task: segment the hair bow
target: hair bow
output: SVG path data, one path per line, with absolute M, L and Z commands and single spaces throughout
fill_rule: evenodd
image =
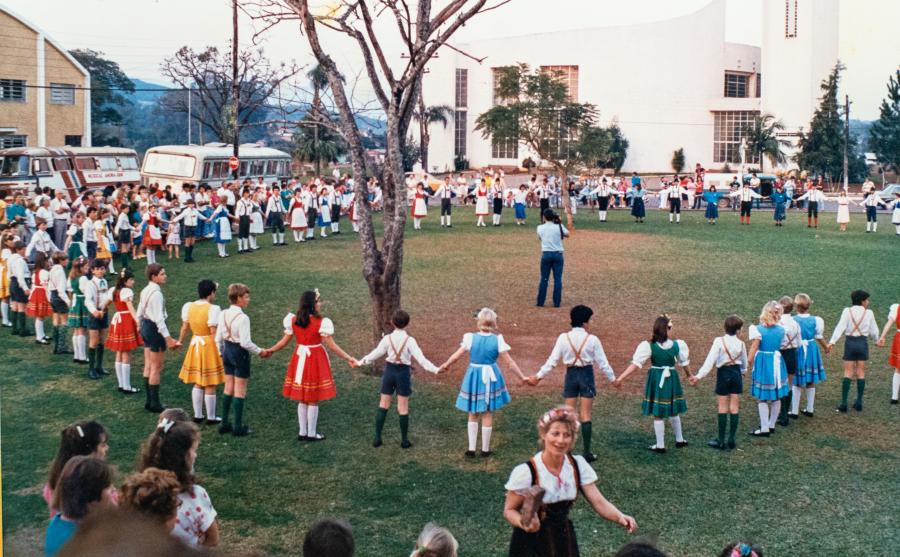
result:
M 163 433 L 168 433 L 171 428 L 175 425 L 175 421 L 170 420 L 165 418 L 158 424 L 158 429 L 163 429 Z
M 76 430 L 80 437 L 83 438 L 85 437 L 84 432 L 81 426 L 80 425 L 76 425 Z

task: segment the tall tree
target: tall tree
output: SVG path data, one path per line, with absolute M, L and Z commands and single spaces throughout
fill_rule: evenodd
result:
M 526 64 L 497 68 L 494 94 L 498 104 L 476 118 L 476 129 L 481 132 L 483 137 L 495 140 L 521 142 L 536 155 L 554 167 L 562 187 L 566 187 L 569 174 L 586 167 L 592 167 L 608 157 L 613 140 L 611 131 L 597 126 L 597 110 L 593 104 L 572 102 L 566 86 L 558 75 L 539 70 L 531 70 Z M 569 228 L 573 228 L 568 196 L 562 195 Z
M 679 148 L 673 151 L 673 155 L 670 163 L 673 170 L 676 174 L 680 174 L 684 168 L 686 163 L 685 156 L 683 148 Z
M 764 162 L 767 158 L 773 166 L 786 162 L 786 156 L 783 149 L 791 145 L 789 141 L 778 137 L 778 133 L 784 130 L 784 124 L 769 113 L 755 116 L 751 122 L 745 126 L 742 133 L 745 139 L 746 149 L 753 154 L 755 160 L 750 162 L 759 161 L 760 171 L 764 171 Z
M 77 61 L 89 71 L 91 78 L 91 106 L 92 136 L 91 140 L 93 145 L 120 145 L 118 134 L 111 136 L 112 127 L 122 125 L 123 121 L 121 110 L 131 103 L 123 93 L 133 93 L 135 89 L 134 85 L 117 63 L 106 58 L 104 53 L 89 49 L 78 49 L 68 51 Z
M 495 0 L 492 6 L 485 0 L 449 0 L 433 13 L 433 0 L 419 0 L 412 6 L 405 0 L 345 0 L 331 4 L 321 13 L 313 13 L 309 0 L 253 0 L 245 3 L 245 8 L 253 17 L 272 25 L 285 20 L 297 20 L 314 56 L 326 73 L 339 119 L 342 134 L 347 141 L 358 194 L 355 201 L 360 227 L 363 261 L 363 275 L 368 284 L 372 301 L 374 331 L 376 338 L 391 330 L 391 315 L 400 307 L 405 223 L 407 216 L 407 192 L 401 154 L 419 94 L 426 65 L 462 25 L 484 11 L 505 4 L 510 0 Z M 323 44 L 321 33 L 334 32 L 348 39 L 364 62 L 365 72 L 377 103 L 386 118 L 384 165 L 376 169 L 367 158 L 351 99 L 352 93 L 342 83 L 338 64 Z M 382 186 L 384 207 L 383 226 L 380 247 L 376 240 L 365 177 L 370 169 Z M 407 57 L 403 63 L 389 62 L 384 44 L 398 42 Z M 346 41 L 342 46 L 341 59 L 346 57 Z
M 446 129 L 454 114 L 453 108 L 447 105 L 436 105 L 426 106 L 422 95 L 420 94 L 416 109 L 412 117 L 418 122 L 420 130 L 420 136 L 419 153 L 423 171 L 428 172 L 428 151 L 430 140 L 430 136 L 429 127 L 434 124 L 440 124 Z
M 880 118 L 872 124 L 869 131 L 869 146 L 876 155 L 880 163 L 886 167 L 900 173 L 900 68 L 890 77 L 887 86 L 888 93 L 880 107 Z
M 333 122 L 324 123 L 320 120 L 310 111 L 299 124 L 298 130 L 294 135 L 294 145 L 293 154 L 302 161 L 313 163 L 315 167 L 316 176 L 321 176 L 321 163 L 336 163 L 339 158 L 347 153 L 347 144 L 343 137 L 334 129 L 338 126 Z
M 322 66 L 317 64 L 306 74 L 312 89 L 312 97 L 310 110 L 304 119 L 311 127 L 311 150 L 306 151 L 314 158 L 308 159 L 314 162 L 316 176 L 321 176 L 321 161 L 329 162 L 329 157 L 322 157 L 323 151 L 338 151 L 329 147 L 320 150 L 319 143 L 322 124 L 329 118 L 323 102 L 322 96 L 328 85 L 328 77 Z M 301 130 L 300 136 L 306 135 L 306 130 Z M 337 143 L 331 138 L 334 147 L 338 147 Z
M 189 100 L 187 91 L 170 92 L 160 100 L 161 105 L 170 110 L 187 114 L 221 141 L 228 143 L 240 143 L 240 138 L 234 137 L 234 119 L 237 118 L 238 135 L 242 134 L 243 128 L 264 125 L 268 106 L 272 97 L 300 71 L 299 66 L 282 64 L 272 65 L 261 50 L 242 50 L 238 57 L 238 77 L 239 103 L 236 117 L 232 107 L 233 89 L 232 64 L 230 52 L 223 52 L 214 47 L 209 47 L 199 52 L 185 46 L 161 63 L 161 72 L 180 88 L 191 91 Z

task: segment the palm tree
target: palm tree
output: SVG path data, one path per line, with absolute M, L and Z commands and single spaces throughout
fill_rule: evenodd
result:
M 313 97 L 310 110 L 313 122 L 312 126 L 313 130 L 312 137 L 308 137 L 307 146 L 302 150 L 300 141 L 298 138 L 296 152 L 302 157 L 301 152 L 305 150 L 307 154 L 313 158 L 304 159 L 315 163 L 315 173 L 317 177 L 321 175 L 321 151 L 319 146 L 320 134 L 318 122 L 324 111 L 322 105 L 321 93 L 327 89 L 328 85 L 327 73 L 320 65 L 316 64 L 306 75 L 309 80 L 313 90 Z M 308 134 L 301 132 L 298 137 L 302 138 Z
M 304 119 L 298 131 L 294 136 L 294 156 L 302 161 L 314 163 L 318 176 L 322 162 L 329 163 L 337 162 L 339 158 L 347 152 L 347 145 L 343 138 L 331 127 L 323 125 L 321 120 L 309 113 Z
M 443 105 L 425 106 L 424 99 L 420 92 L 417 109 L 413 112 L 413 118 L 419 123 L 420 131 L 420 158 L 423 171 L 428 172 L 428 148 L 430 139 L 430 135 L 428 129 L 430 125 L 440 123 L 445 130 L 454 114 L 454 109 L 447 105 Z
M 769 159 L 770 163 L 774 166 L 786 162 L 786 157 L 782 148 L 791 146 L 789 141 L 778 137 L 778 133 L 784 130 L 784 124 L 769 113 L 755 116 L 751 122 L 743 128 L 742 132 L 747 150 L 755 155 L 760 164 L 760 171 L 763 170 L 765 157 Z

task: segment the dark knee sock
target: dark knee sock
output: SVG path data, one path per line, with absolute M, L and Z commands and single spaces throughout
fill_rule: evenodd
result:
M 99 343 L 96 348 L 97 353 L 96 356 L 96 369 L 100 370 L 103 369 L 103 365 L 104 347 L 102 343 Z
M 739 414 L 735 413 L 730 415 L 730 419 L 728 439 L 729 442 L 734 443 L 735 439 L 736 432 L 738 428 L 739 420 Z
M 88 347 L 88 359 L 89 365 L 88 370 L 95 370 L 97 361 L 97 351 L 96 347 Z
M 779 419 L 782 420 L 787 419 L 787 415 L 790 409 L 791 396 L 789 395 L 781 398 L 781 404 L 779 414 Z
M 725 440 L 726 427 L 728 418 L 728 414 L 722 413 L 717 414 L 718 428 L 718 440 L 720 444 L 724 444 Z
M 407 415 L 400 415 L 399 420 L 401 435 L 401 440 L 404 442 L 408 442 L 409 417 L 408 413 Z
M 849 393 L 851 387 L 852 379 L 844 377 L 842 381 L 841 390 L 841 406 L 847 406 Z
M 233 399 L 233 395 L 224 394 L 223 399 L 222 423 L 227 424 L 229 420 L 229 416 Z
M 151 390 L 149 382 L 149 378 L 145 377 L 144 380 L 145 404 L 146 407 L 149 407 L 151 403 Z
M 243 414 L 245 402 L 244 398 L 235 397 L 233 401 L 234 405 L 234 411 L 235 419 L 234 426 L 236 430 L 240 429 L 243 424 Z
M 591 453 L 592 435 L 592 421 L 584 421 L 581 425 L 583 440 L 583 452 L 586 454 Z
M 388 410 L 383 408 L 379 407 L 376 412 L 375 425 L 375 441 L 382 441 L 382 431 L 385 423 Z
M 52 340 L 53 350 L 54 354 L 59 352 L 59 343 L 60 335 L 59 326 L 55 325 L 54 324 L 52 334 Z
M 866 380 L 864 379 L 858 379 L 856 384 L 857 386 L 857 395 L 856 402 L 861 404 L 865 388 Z
M 18 312 L 10 308 L 10 312 L 9 314 L 12 325 L 11 334 L 17 335 L 19 331 Z

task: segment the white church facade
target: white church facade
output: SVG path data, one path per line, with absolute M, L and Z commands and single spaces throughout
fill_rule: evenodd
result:
M 573 101 L 593 103 L 599 109 L 601 126 L 617 123 L 630 143 L 623 171 L 668 172 L 674 149 L 683 148 L 688 168 L 699 162 L 706 168 L 737 167 L 741 162 L 742 127 L 759 113 L 772 113 L 785 124 L 785 138 L 794 138 L 801 128 L 806 128 L 817 105 L 821 83 L 838 60 L 838 0 L 760 0 L 763 17 L 762 47 L 728 42 L 725 30 L 725 0 L 715 0 L 690 15 L 646 24 L 576 30 L 489 39 L 454 46 L 483 61 L 479 62 L 446 48 L 429 64 L 422 89 L 427 105 L 448 105 L 454 109 L 454 120 L 446 127 L 432 125 L 428 171 L 453 170 L 456 158 L 466 159 L 472 169 L 490 166 L 517 166 L 527 157 L 537 158 L 521 144 L 486 139 L 474 128 L 477 117 L 493 106 L 495 69 L 521 63 L 553 73 L 563 80 Z

